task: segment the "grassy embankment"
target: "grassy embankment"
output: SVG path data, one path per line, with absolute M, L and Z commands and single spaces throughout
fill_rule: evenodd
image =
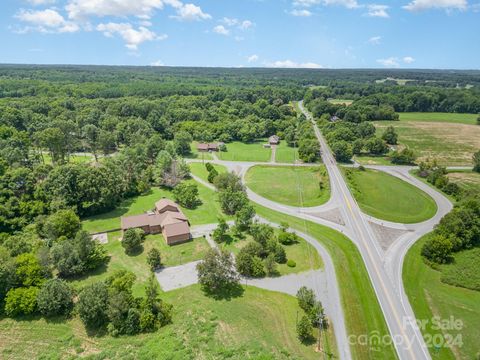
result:
M 455 254 L 456 264 L 446 265 L 441 271 L 435 270 L 425 264 L 420 254 L 421 249 L 429 235 L 426 235 L 413 245 L 406 255 L 403 270 L 403 280 L 405 289 L 417 319 L 427 320 L 427 325 L 422 331 L 427 342 L 440 344 L 451 335 L 454 341 L 450 348 L 443 346 L 439 348 L 429 347 L 433 359 L 449 360 L 458 359 L 475 359 L 480 350 L 478 341 L 480 335 L 480 292 L 446 284 L 440 280 L 446 272 L 455 271 L 455 267 L 465 265 L 464 255 L 471 251 Z M 461 329 L 447 329 L 443 331 L 433 328 L 431 319 L 436 316 L 443 320 L 448 320 L 452 317 L 462 322 Z M 469 262 L 468 270 L 478 274 L 478 253 L 475 264 Z M 463 276 L 468 274 L 462 271 Z
M 330 197 L 330 188 L 328 175 L 324 166 L 307 167 L 269 166 L 258 165 L 250 168 L 246 175 L 246 183 L 249 188 L 256 193 L 270 200 L 292 206 L 301 206 L 306 207 L 317 206 L 326 203 Z M 322 190 L 320 187 L 320 182 L 322 185 Z
M 268 209 L 259 205 L 255 205 L 258 214 L 263 217 L 273 222 L 280 223 L 284 221 L 289 223 L 291 227 L 315 237 L 329 252 L 333 260 L 341 294 L 341 299 L 346 321 L 347 330 L 349 335 L 357 336 L 371 333 L 377 331 L 380 337 L 389 334 L 388 329 L 367 272 L 360 254 L 354 244 L 346 237 L 333 229 Z M 397 359 L 394 346 L 385 344 L 380 346 L 371 346 L 355 345 L 351 347 L 353 359 Z
M 347 182 L 351 190 L 361 209 L 367 214 L 380 219 L 394 222 L 405 223 L 415 223 L 424 221 L 434 216 L 437 210 L 436 204 L 430 196 L 416 187 L 395 177 L 380 171 L 367 169 L 363 171 L 347 168 L 342 168 Z

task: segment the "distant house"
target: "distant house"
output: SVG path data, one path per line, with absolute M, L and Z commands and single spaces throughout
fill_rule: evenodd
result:
M 188 220 L 176 203 L 167 199 L 162 199 L 156 203 L 154 211 L 139 215 L 124 217 L 121 218 L 121 225 L 122 233 L 129 229 L 136 228 L 142 229 L 147 234 L 157 234 L 162 233 L 165 240 L 168 245 L 172 245 L 190 240 L 191 236 L 189 224 Z
M 273 135 L 269 137 L 268 141 L 270 145 L 278 145 L 280 141 L 280 139 L 277 135 Z
M 200 143 L 198 144 L 197 145 L 197 150 L 200 152 L 208 152 L 213 151 L 218 152 L 219 150 L 219 146 L 221 145 L 214 143 Z

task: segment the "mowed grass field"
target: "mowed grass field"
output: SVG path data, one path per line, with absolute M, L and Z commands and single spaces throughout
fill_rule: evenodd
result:
M 120 216 L 138 215 L 154 208 L 156 202 L 162 198 L 168 198 L 174 200 L 171 190 L 157 187 L 151 189 L 149 193 L 136 197 L 124 200 L 115 210 L 102 214 L 87 218 L 82 221 L 82 228 L 91 233 L 115 230 L 120 228 Z M 181 208 L 189 220 L 192 226 L 218 222 L 218 217 L 222 214 L 220 206 L 217 200 L 217 194 L 212 190 L 192 180 L 187 180 L 187 183 L 194 183 L 198 185 L 199 193 L 199 197 L 203 204 L 194 209 Z
M 275 160 L 277 163 L 281 163 L 292 164 L 299 162 L 298 153 L 298 148 L 296 147 L 290 147 L 285 141 L 281 141 L 279 145 L 276 146 Z
M 312 236 L 327 249 L 332 258 L 340 291 L 341 300 L 346 322 L 347 331 L 349 335 L 357 336 L 374 333 L 381 337 L 389 334 L 383 315 L 359 251 L 350 239 L 335 230 L 312 222 L 280 213 L 256 204 L 255 206 L 257 214 L 273 222 L 279 223 L 286 222 L 293 228 Z M 352 358 L 358 360 L 397 359 L 394 347 L 390 344 L 385 343 L 377 346 L 364 345 L 358 344 L 351 345 Z
M 258 165 L 249 169 L 246 175 L 246 183 L 249 188 L 256 193 L 270 200 L 292 206 L 310 207 L 320 205 L 326 203 L 330 197 L 330 191 L 329 178 L 324 165 L 311 167 L 299 166 L 270 166 Z M 319 189 L 321 181 L 323 188 Z
M 476 120 L 478 115 L 474 114 L 456 113 L 444 113 L 440 112 L 432 113 L 406 112 L 408 113 L 399 113 L 400 117 L 400 121 L 429 122 L 440 122 L 455 123 L 471 125 L 476 125 Z
M 303 272 L 323 268 L 323 262 L 320 256 L 313 246 L 303 239 L 298 237 L 298 242 L 290 245 L 283 245 L 288 259 L 294 260 L 296 263 L 296 267 L 289 267 L 285 264 L 277 264 L 277 269 L 280 275 L 284 275 Z M 231 241 L 222 244 L 223 248 L 234 254 L 238 254 L 241 248 L 242 248 L 252 240 L 251 236 L 249 235 L 244 239 L 240 240 L 231 238 Z
M 241 161 L 264 162 L 269 162 L 271 158 L 271 148 L 264 148 L 262 145 L 266 143 L 266 139 L 262 139 L 251 143 L 233 142 L 226 144 L 227 150 L 226 152 L 218 152 L 217 155 L 219 159 L 229 161 Z
M 248 359 L 318 359 L 318 353 L 314 351 L 315 345 L 302 345 L 296 337 L 297 300 L 292 296 L 245 286 L 242 295 L 228 300 L 214 300 L 205 296 L 197 285 L 162 294 L 162 298 L 174 306 L 173 323 L 153 333 L 113 338 L 107 335 L 92 337 L 88 335 L 78 317 L 65 321 L 46 321 L 40 318 L 27 318 L 19 320 L 0 319 L 0 358 L 7 360 L 14 359 L 68 359 L 82 357 L 97 359 L 227 359 L 239 360 Z M 338 357 L 331 328 L 323 337 L 327 352 Z
M 401 121 L 380 121 L 374 122 L 378 132 L 382 133 L 387 126 L 394 126 L 399 136 L 399 143 L 410 148 L 415 151 L 420 161 L 430 158 L 436 158 L 441 165 L 448 165 L 469 166 L 472 162 L 472 156 L 480 147 L 480 126 L 474 125 L 476 120 L 477 115 L 471 114 L 419 113 L 402 113 L 400 116 Z
M 412 185 L 395 177 L 380 171 L 368 169 L 364 171 L 347 168 L 342 168 L 346 180 L 353 194 L 361 209 L 367 214 L 380 219 L 394 222 L 405 223 L 415 223 L 424 221 L 434 216 L 437 210 L 437 207 L 434 201 L 429 195 Z
M 115 271 L 120 270 L 127 270 L 132 272 L 136 275 L 137 279 L 133 287 L 134 294 L 140 296 L 144 294 L 144 286 L 150 274 L 150 269 L 147 263 L 147 255 L 149 250 L 156 247 L 161 253 L 162 266 L 174 266 L 202 259 L 210 247 L 206 240 L 203 237 L 197 238 L 189 242 L 173 246 L 168 246 L 161 234 L 159 235 L 147 235 L 141 249 L 138 253 L 127 255 L 120 241 L 121 236 L 120 232 L 108 233 L 108 243 L 103 245 L 110 256 L 110 260 L 108 264 L 94 272 L 90 273 L 84 277 L 70 281 L 71 285 L 78 289 L 88 284 L 106 279 L 109 276 Z
M 432 359 L 450 360 L 457 359 L 468 360 L 478 357 L 480 333 L 480 292 L 450 285 L 441 282 L 441 272 L 434 270 L 425 264 L 420 254 L 421 249 L 429 235 L 427 234 L 411 247 L 406 256 L 403 267 L 403 280 L 406 292 L 417 319 L 427 320 L 427 326 L 421 330 L 430 346 L 429 348 Z M 434 315 L 447 320 L 451 317 L 462 322 L 461 329 L 449 329 L 442 332 L 433 328 L 431 320 Z M 438 350 L 433 347 L 432 338 L 438 341 L 440 345 L 445 344 L 444 339 L 451 336 L 463 343 L 453 342 L 450 347 L 443 346 Z
M 206 168 L 204 163 L 189 163 L 189 166 L 192 174 L 198 177 L 207 182 L 208 182 L 208 176 L 209 174 Z M 219 174 L 227 172 L 227 168 L 221 165 L 211 163 L 214 168 L 216 169 Z M 207 161 L 204 162 L 207 163 Z

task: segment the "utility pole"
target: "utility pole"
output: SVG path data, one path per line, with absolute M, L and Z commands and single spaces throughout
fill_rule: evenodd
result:
M 323 328 L 324 315 L 323 310 L 318 313 L 318 330 L 317 351 L 323 353 L 323 358 L 325 358 L 325 354 L 326 355 L 322 348 L 321 339 Z

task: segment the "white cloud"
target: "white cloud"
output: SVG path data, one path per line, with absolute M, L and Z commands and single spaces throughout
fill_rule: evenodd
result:
M 414 0 L 402 8 L 411 11 L 419 11 L 431 9 L 451 9 L 466 10 L 468 6 L 467 0 Z
M 102 0 L 70 0 L 66 7 L 69 18 L 74 19 L 79 19 L 84 20 L 91 16 L 99 17 L 112 16 L 123 17 L 132 15 L 144 18 L 149 18 L 155 9 L 162 9 L 165 3 L 161 0 L 124 0 L 120 1 Z
M 410 56 L 407 56 L 402 59 L 404 63 L 409 64 L 413 63 L 414 61 L 415 63 L 415 59 L 414 58 Z
M 343 6 L 351 9 L 359 7 L 357 0 L 294 0 L 293 2 L 293 6 L 296 7 L 310 7 L 315 5 L 336 6 Z
M 76 24 L 65 20 L 64 17 L 55 10 L 49 9 L 41 10 L 37 11 L 33 10 L 21 10 L 14 16 L 21 21 L 30 24 L 19 32 L 37 31 L 46 33 L 51 32 L 75 32 L 79 30 L 79 26 Z
M 247 60 L 249 63 L 256 62 L 259 60 L 259 56 L 255 54 L 250 56 L 247 59 Z
M 133 50 L 137 50 L 139 45 L 146 41 L 162 40 L 167 38 L 167 35 L 158 35 L 152 31 L 144 27 L 139 27 L 138 29 L 134 29 L 131 24 L 127 23 L 114 23 L 110 22 L 105 24 L 100 24 L 95 28 L 99 31 L 103 32 L 104 35 L 108 37 L 112 37 L 117 34 L 125 41 L 125 45 L 128 49 Z
M 156 67 L 161 66 L 165 66 L 165 65 L 161 60 L 157 60 L 157 61 L 150 63 L 150 66 Z
M 223 23 L 227 25 L 228 26 L 234 26 L 238 25 L 239 21 L 239 20 L 235 18 L 231 18 L 225 17 L 220 21 Z
M 367 5 L 367 11 L 366 15 L 372 17 L 376 17 L 389 18 L 389 15 L 387 11 L 390 7 L 386 5 L 372 4 L 368 4 L 370 5 Z
M 295 62 L 290 60 L 284 60 L 282 61 L 277 61 L 270 63 L 266 63 L 264 64 L 268 67 L 277 68 L 306 68 L 317 69 L 322 68 L 324 67 L 320 65 L 312 62 L 300 63 Z
M 239 24 L 239 28 L 242 30 L 245 30 L 250 28 L 254 26 L 254 23 L 249 20 L 245 20 L 243 21 L 242 21 L 240 25 Z
M 187 4 L 180 6 L 177 10 L 177 15 L 171 17 L 181 20 L 186 21 L 190 21 L 207 20 L 212 18 L 211 15 L 203 12 L 200 7 L 193 4 Z
M 218 25 L 213 28 L 213 31 L 218 34 L 228 36 L 230 33 L 230 31 L 222 25 Z
M 312 16 L 312 12 L 308 10 L 304 9 L 295 9 L 290 12 L 291 15 L 299 17 L 308 17 Z
M 380 36 L 374 36 L 372 37 L 368 40 L 368 44 L 369 43 L 373 45 L 379 45 L 381 42 L 382 37 Z
M 42 5 L 47 5 L 52 4 L 56 2 L 56 0 L 27 0 L 29 3 L 35 6 Z
M 400 67 L 399 66 L 399 59 L 395 57 L 388 57 L 390 58 L 382 59 L 378 59 L 377 62 L 378 63 L 385 67 L 392 68 Z

